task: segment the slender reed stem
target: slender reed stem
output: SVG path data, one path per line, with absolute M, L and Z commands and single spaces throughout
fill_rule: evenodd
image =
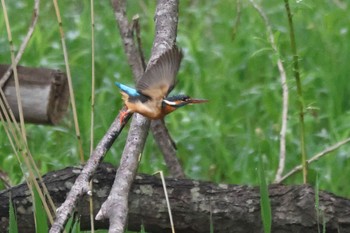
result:
M 27 184 L 31 183 L 35 186 L 41 199 L 46 212 L 50 222 L 53 223 L 53 218 L 52 214 L 55 209 L 53 202 L 47 190 L 47 188 L 43 182 L 41 177 L 27 146 L 26 142 L 23 138 L 17 123 L 15 123 L 13 113 L 9 114 L 6 110 L 5 104 L 2 98 L 0 98 L 0 108 L 4 114 L 0 114 L 0 120 L 3 122 L 4 128 L 17 159 L 22 168 L 23 174 L 27 174 L 26 179 Z M 36 174 L 39 179 L 42 185 L 43 191 L 42 191 L 36 178 Z M 50 206 L 47 204 L 44 194 L 48 198 Z M 25 166 L 27 169 L 25 172 L 23 169 Z M 30 190 L 31 185 L 28 185 Z
M 299 117 L 300 137 L 300 141 L 301 155 L 303 175 L 303 184 L 307 183 L 307 164 L 306 159 L 307 157 L 305 147 L 305 135 L 304 112 L 304 107 L 302 87 L 300 76 L 299 65 L 299 59 L 297 51 L 294 29 L 292 16 L 288 0 L 284 0 L 285 4 L 285 6 L 288 18 L 288 21 L 290 32 L 291 47 L 293 55 L 293 71 L 296 82 L 299 108 Z
M 91 16 L 91 61 L 92 59 L 91 68 L 92 66 L 91 75 L 92 82 L 91 93 L 91 109 L 90 120 L 91 118 L 90 127 L 90 154 L 92 154 L 94 147 L 94 114 L 95 94 L 95 44 L 94 31 L 95 27 L 94 20 L 94 0 L 90 0 Z M 90 207 L 90 217 L 91 233 L 94 233 L 94 222 L 93 203 L 93 199 L 92 195 L 92 191 L 89 199 Z M 90 181 L 90 191 L 93 188 L 92 181 Z
M 25 37 L 24 38 L 22 43 L 19 49 L 15 59 L 15 64 L 17 65 L 19 62 L 31 38 L 38 20 L 40 0 L 35 0 L 34 3 L 33 15 L 31 24 Z M 0 88 L 2 88 L 10 77 L 12 73 L 12 67 L 11 65 L 0 80 Z
M 72 108 L 74 122 L 76 134 L 76 136 L 78 143 L 79 154 L 81 163 L 85 162 L 84 161 L 84 156 L 83 152 L 82 141 L 79 126 L 77 113 L 75 99 L 72 81 L 70 69 L 69 64 L 67 48 L 65 42 L 65 37 L 62 25 L 60 10 L 58 5 L 57 0 L 53 0 L 55 10 L 59 27 L 64 58 L 67 76 L 69 89 L 70 97 Z
M 289 95 L 286 72 L 282 61 L 280 57 L 278 49 L 273 33 L 271 25 L 267 16 L 263 10 L 254 0 L 249 0 L 253 6 L 258 12 L 262 18 L 265 24 L 269 40 L 272 48 L 275 53 L 278 57 L 277 62 L 277 66 L 280 74 L 280 78 L 282 90 L 282 114 L 281 119 L 280 142 L 280 146 L 279 163 L 275 178 L 275 181 L 280 179 L 284 171 L 285 166 L 286 154 L 286 137 L 288 118 L 288 103 Z
M 14 48 L 12 37 L 10 24 L 9 21 L 6 7 L 5 0 L 1 0 L 3 10 L 5 23 L 7 31 L 10 48 L 12 66 L 14 77 L 16 93 L 17 103 L 18 107 L 18 111 L 20 122 L 22 136 L 25 143 L 27 143 L 26 134 L 26 129 L 25 129 L 23 112 L 22 101 L 19 86 L 19 82 L 16 63 L 15 61 Z

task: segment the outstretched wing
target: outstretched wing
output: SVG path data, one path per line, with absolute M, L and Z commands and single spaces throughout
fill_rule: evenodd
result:
M 160 56 L 155 64 L 147 70 L 141 78 L 136 85 L 136 89 L 143 94 L 148 96 L 153 99 L 160 100 L 167 96 L 171 91 L 174 87 L 176 83 L 176 75 L 179 69 L 180 65 L 183 55 L 181 50 L 175 45 L 171 48 L 173 49 L 168 50 Z

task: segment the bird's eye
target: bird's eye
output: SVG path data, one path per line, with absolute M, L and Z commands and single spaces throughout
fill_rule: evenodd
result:
M 182 98 L 182 101 L 186 101 L 190 98 L 186 96 Z

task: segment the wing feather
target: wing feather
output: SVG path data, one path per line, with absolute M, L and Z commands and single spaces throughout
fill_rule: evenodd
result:
M 136 85 L 136 89 L 143 94 L 148 96 L 156 100 L 160 100 L 167 96 L 171 91 L 174 87 L 176 83 L 176 75 L 179 69 L 180 65 L 183 55 L 181 50 L 175 45 L 171 48 L 173 49 L 168 50 L 159 57 L 157 61 L 153 66 L 149 68 L 137 83 Z

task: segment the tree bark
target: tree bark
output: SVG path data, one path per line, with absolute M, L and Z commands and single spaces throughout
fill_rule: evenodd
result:
M 240 185 L 216 184 L 207 182 L 184 179 L 167 179 L 166 183 L 176 231 L 178 233 L 197 233 L 210 231 L 210 222 L 212 222 L 215 233 L 245 232 L 263 232 L 260 214 L 260 199 L 259 188 Z M 326 223 L 326 232 L 350 232 L 350 200 L 319 190 L 319 197 L 318 212 L 315 206 L 315 190 L 310 185 L 295 185 L 291 186 L 279 185 L 271 185 L 269 189 L 273 217 L 272 232 L 282 233 L 287 232 L 301 232 L 305 233 L 318 232 L 318 228 L 322 230 L 322 223 Z M 140 174 L 136 176 L 129 198 L 128 229 L 138 231 L 142 224 L 147 232 L 171 232 L 169 220 L 161 181 L 158 177 Z M 0 192 L 0 232 L 7 232 L 8 220 L 8 205 L 10 194 L 14 203 L 20 232 L 30 233 L 35 231 L 32 211 L 30 194 L 26 185 L 22 184 L 5 191 Z M 56 205 L 64 201 L 66 195 L 82 168 L 72 167 L 49 173 L 43 178 Z M 113 182 L 115 171 L 112 165 L 104 163 L 100 165 L 93 178 L 94 213 L 96 214 L 107 197 Z M 78 202 L 77 210 L 81 218 L 81 227 L 89 230 L 89 203 L 86 196 Z M 108 229 L 108 221 L 96 221 L 95 227 L 99 229 Z
M 126 15 L 126 8 L 125 1 L 113 0 L 112 4 L 120 34 L 123 44 L 125 53 L 134 76 L 134 80 L 137 82 L 142 76 L 146 67 L 142 51 L 141 43 L 139 43 L 137 47 L 134 38 L 134 30 L 135 28 L 137 40 L 141 40 L 138 36 L 136 31 L 140 30 L 138 22 L 138 19 L 133 19 L 132 25 L 129 21 Z M 156 142 L 161 150 L 170 173 L 175 178 L 186 178 L 181 165 L 176 155 L 176 147 L 167 129 L 163 120 L 153 120 L 151 123 L 151 129 Z M 165 21 L 161 25 L 161 20 L 156 18 L 159 23 L 156 24 L 156 35 L 154 43 L 154 47 L 159 47 L 162 42 L 171 45 L 175 41 L 178 19 L 178 12 L 173 10 L 166 12 L 175 7 L 167 8 L 161 7 L 164 16 L 159 16 Z M 153 57 L 156 58 L 162 53 L 160 51 L 158 54 L 154 53 Z M 165 3 L 171 4 L 173 2 L 169 1 Z M 176 2 L 176 7 L 178 6 L 178 2 Z
M 17 68 L 20 86 L 20 91 L 22 102 L 24 119 L 26 123 L 47 124 L 57 124 L 67 111 L 68 108 L 69 98 L 67 79 L 65 74 L 57 70 L 42 68 L 33 68 L 18 66 Z M 18 121 L 19 118 L 16 93 L 13 75 L 13 73 L 5 84 L 3 90 L 10 107 Z M 0 79 L 8 69 L 10 65 L 0 65 Z

